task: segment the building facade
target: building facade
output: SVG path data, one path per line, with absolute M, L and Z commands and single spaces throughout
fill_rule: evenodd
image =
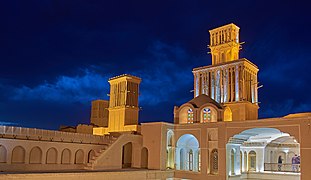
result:
M 138 124 L 138 117 L 139 107 L 138 103 L 140 78 L 126 74 L 109 79 L 110 93 L 109 107 L 107 101 L 93 101 L 91 120 L 94 135 L 11 127 L 0 127 L 0 167 L 3 171 L 70 170 L 83 170 L 88 172 L 114 169 L 115 173 L 124 168 L 140 168 L 142 173 L 147 169 L 163 172 L 160 177 L 154 179 L 178 178 L 183 179 L 208 179 L 212 180 L 239 179 L 266 179 L 309 180 L 311 176 L 311 167 L 309 163 L 311 159 L 311 113 L 303 113 L 293 114 L 283 117 L 264 119 L 258 119 L 258 82 L 257 77 L 258 67 L 248 60 L 238 56 L 241 45 L 239 38 L 239 27 L 233 24 L 229 24 L 210 31 L 210 43 L 208 47 L 211 51 L 212 59 L 212 65 L 193 69 L 194 81 L 194 98 L 179 106 L 174 106 L 174 123 L 156 122 Z

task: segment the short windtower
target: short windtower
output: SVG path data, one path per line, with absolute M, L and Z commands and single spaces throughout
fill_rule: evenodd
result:
M 109 79 L 110 87 L 110 97 L 108 111 L 109 111 L 108 124 L 108 128 L 101 127 L 93 129 L 94 134 L 100 135 L 107 134 L 111 132 L 136 132 L 138 128 L 138 123 L 139 107 L 138 102 L 139 90 L 139 86 L 142 78 L 126 74 L 122 74 L 124 75 L 117 76 Z
M 109 109 L 108 107 L 109 113 L 109 127 L 117 130 L 119 126 L 128 125 L 138 125 L 138 115 L 139 109 L 138 102 L 139 90 L 139 86 L 141 79 L 137 77 L 130 75 L 126 74 L 109 79 L 110 87 L 110 94 Z

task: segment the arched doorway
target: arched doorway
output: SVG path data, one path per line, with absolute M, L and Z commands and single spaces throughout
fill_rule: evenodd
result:
M 178 159 L 177 157 L 176 160 L 176 169 L 178 170 L 193 171 L 198 172 L 199 170 L 199 161 L 200 163 L 199 156 L 199 143 L 195 136 L 194 136 L 191 134 L 184 134 L 178 139 L 177 144 L 176 151 L 179 155 Z
M 42 162 L 42 151 L 39 147 L 35 147 L 31 149 L 29 157 L 29 163 L 32 164 L 41 164 Z
M 70 150 L 68 149 L 64 149 L 62 152 L 61 160 L 61 164 L 70 164 L 71 154 Z
M 141 168 L 147 169 L 148 167 L 148 150 L 145 146 L 143 149 L 142 147 L 141 156 Z
M 255 172 L 272 172 L 277 171 L 295 173 L 301 170 L 293 168 L 292 161 L 296 159 L 295 164 L 296 168 L 300 166 L 300 146 L 295 137 L 291 136 L 287 133 L 281 132 L 280 130 L 273 128 L 252 128 L 254 129 L 249 129 L 237 134 L 230 138 L 226 146 L 226 155 L 228 160 L 227 167 L 227 176 L 236 175 L 240 175 L 242 171 L 250 173 Z M 236 152 L 240 151 L 244 152 L 244 158 L 241 159 L 240 160 L 236 154 L 234 156 L 232 149 L 236 149 Z M 243 165 L 239 165 L 238 163 L 239 159 L 241 164 L 243 160 Z
M 76 151 L 75 156 L 75 164 L 83 164 L 84 162 L 84 152 L 80 149 Z
M 132 165 L 132 143 L 130 142 L 126 144 L 125 144 L 122 149 L 122 168 L 130 168 Z
M 55 148 L 52 148 L 48 149 L 48 150 L 46 154 L 46 164 L 56 164 L 57 162 L 57 150 Z
M 21 164 L 25 163 L 25 149 L 23 147 L 19 146 L 18 146 L 14 148 L 12 152 L 12 161 L 11 159 L 12 164 Z
M 228 107 L 226 107 L 224 113 L 224 121 L 232 121 L 232 112 L 230 108 Z
M 249 164 L 248 170 L 251 171 L 256 171 L 256 152 L 254 151 L 250 151 L 248 155 L 249 160 L 248 158 L 249 163 L 248 166 Z
M 166 164 L 166 168 L 170 169 L 174 169 L 174 162 L 175 164 L 174 155 L 174 134 L 172 130 L 168 130 L 167 135 L 167 145 L 166 149 L 167 155 Z
M 93 149 L 89 151 L 88 156 L 88 162 L 89 164 L 91 159 L 92 161 L 92 159 L 95 155 L 95 151 Z
M 0 163 L 6 163 L 7 161 L 7 152 L 6 148 L 2 145 L 0 145 Z

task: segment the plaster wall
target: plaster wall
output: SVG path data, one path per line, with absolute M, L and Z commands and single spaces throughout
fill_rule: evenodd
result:
M 84 165 L 88 162 L 88 155 L 91 150 L 98 151 L 104 148 L 106 145 L 83 144 L 79 143 L 66 143 L 58 142 L 40 141 L 28 140 L 10 139 L 0 138 L 0 145 L 6 148 L 7 153 L 6 158 L 6 162 L 0 163 L 0 169 L 3 171 L 30 171 L 51 170 L 74 169 L 83 169 Z M 12 164 L 12 152 L 14 148 L 20 146 L 25 150 L 25 155 L 22 157 L 16 157 L 24 160 L 24 163 L 16 163 Z M 42 154 L 41 158 L 41 162 L 34 164 L 30 163 L 30 154 L 31 150 L 36 147 L 37 147 L 41 150 Z M 56 150 L 56 162 L 51 164 L 47 164 L 47 151 L 53 148 Z M 62 152 L 67 148 L 70 152 L 70 162 L 62 165 Z M 83 163 L 79 164 L 75 164 L 76 152 L 79 150 L 83 152 Z

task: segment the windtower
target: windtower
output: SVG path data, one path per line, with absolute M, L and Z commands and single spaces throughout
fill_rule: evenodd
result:
M 232 120 L 237 121 L 258 119 L 258 87 L 257 74 L 259 70 L 257 66 L 245 58 L 239 58 L 239 52 L 241 48 L 241 44 L 239 40 L 239 32 L 240 28 L 233 23 L 216 28 L 209 31 L 210 35 L 210 43 L 208 47 L 212 56 L 212 65 L 195 68 L 193 69 L 194 81 L 194 98 L 202 94 L 206 94 L 219 103 L 222 103 L 226 108 L 224 116 L 224 121 L 230 121 Z

